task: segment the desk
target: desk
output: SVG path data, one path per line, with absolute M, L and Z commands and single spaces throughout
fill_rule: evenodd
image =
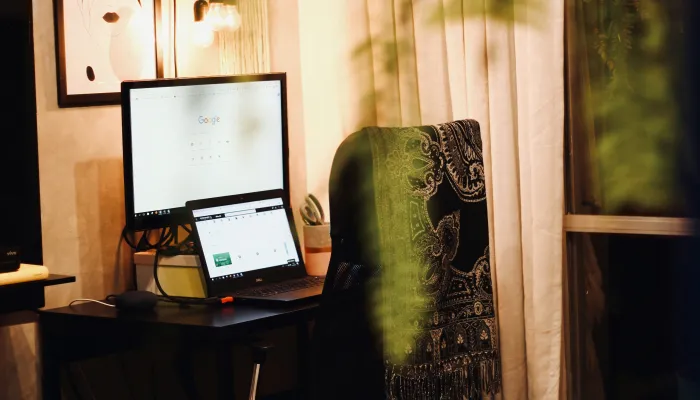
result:
M 40 311 L 39 316 L 38 337 L 41 360 L 40 368 L 43 400 L 61 399 L 60 372 L 62 364 L 160 343 L 164 340 L 173 340 L 186 348 L 198 345 L 215 346 L 223 351 L 217 351 L 216 369 L 219 375 L 217 386 L 218 398 L 234 399 L 233 370 L 230 349 L 233 343 L 245 340 L 262 331 L 294 325 L 298 328 L 299 380 L 302 394 L 305 389 L 308 348 L 308 323 L 315 315 L 319 302 L 313 301 L 283 306 L 271 306 L 238 304 L 233 306 L 221 307 L 192 306 L 184 308 L 174 304 L 161 303 L 154 312 L 146 314 L 130 313 L 91 303 Z

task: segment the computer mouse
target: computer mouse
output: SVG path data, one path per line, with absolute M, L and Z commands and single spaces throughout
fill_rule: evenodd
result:
M 115 306 L 118 310 L 145 311 L 153 310 L 156 306 L 159 299 L 157 295 L 149 291 L 128 291 L 114 297 L 114 302 Z

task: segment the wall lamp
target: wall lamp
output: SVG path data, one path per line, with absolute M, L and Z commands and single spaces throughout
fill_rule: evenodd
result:
M 241 18 L 237 6 L 237 1 L 233 0 L 211 0 L 208 2 L 205 0 L 196 0 L 194 4 L 194 19 L 197 24 L 203 22 L 209 25 L 212 30 L 219 32 L 234 31 L 241 27 Z
M 193 39 L 196 45 L 203 47 L 208 47 L 214 42 L 214 32 L 232 32 L 240 28 L 241 24 L 241 17 L 238 10 L 236 1 L 232 0 L 196 0 L 194 4 L 194 18 L 195 26 Z

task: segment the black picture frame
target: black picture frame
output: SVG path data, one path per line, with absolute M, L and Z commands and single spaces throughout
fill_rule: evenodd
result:
M 72 94 L 68 94 L 68 85 L 66 69 L 66 40 L 64 27 L 66 22 L 64 16 L 64 3 L 72 0 L 54 0 L 54 22 L 56 46 L 57 95 L 59 108 L 113 105 L 119 105 L 121 101 L 121 96 L 119 91 L 106 93 L 102 92 L 96 93 Z M 161 44 L 163 39 L 160 37 L 162 22 L 162 0 L 146 0 L 153 1 L 154 39 L 155 74 L 151 78 L 164 78 L 163 51 Z M 138 0 L 139 4 L 143 0 Z

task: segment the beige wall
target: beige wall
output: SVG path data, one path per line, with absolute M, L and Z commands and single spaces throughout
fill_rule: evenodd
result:
M 287 101 L 288 115 L 290 187 L 292 206 L 302 204 L 307 193 L 307 176 L 304 119 L 303 106 L 301 66 L 299 44 L 299 27 L 298 0 L 268 0 L 271 70 L 275 72 L 287 72 L 287 88 L 288 96 Z M 295 217 L 300 239 L 303 241 L 302 228 L 302 222 L 297 211 Z
M 78 283 L 47 289 L 47 307 L 65 305 L 71 299 L 79 296 L 100 297 L 124 286 L 124 282 L 114 268 L 117 261 L 117 243 L 124 222 L 120 108 L 116 106 L 67 109 L 57 109 L 56 67 L 52 1 L 34 0 L 34 28 L 37 100 L 37 112 L 44 262 L 52 273 L 75 274 L 78 278 Z M 0 399 L 37 399 L 35 366 L 34 325 L 4 329 L 0 335 L 2 367 L 0 380 L 10 384 L 0 386 Z
M 303 30 L 299 31 L 298 53 L 302 72 L 305 131 L 308 139 L 305 144 L 306 153 L 307 189 L 317 197 L 327 212 L 329 207 L 328 191 L 329 175 L 335 153 L 328 149 L 335 149 L 347 134 L 344 124 L 346 121 L 345 114 L 352 105 L 346 102 L 348 92 L 345 86 L 348 82 L 349 75 L 344 73 L 348 65 L 345 55 L 346 43 L 349 39 L 345 36 L 346 29 L 344 16 L 348 8 L 345 2 L 354 0 L 304 0 L 299 2 L 298 17 Z M 325 218 L 329 220 L 329 211 Z
M 44 262 L 51 272 L 77 275 L 78 283 L 47 289 L 47 307 L 63 306 L 76 297 L 100 297 L 125 289 L 127 284 L 124 272 L 128 270 L 128 260 L 122 261 L 128 253 L 118 254 L 117 246 L 124 220 L 120 107 L 116 106 L 61 109 L 57 107 L 56 69 L 52 0 L 33 0 L 36 70 L 38 136 L 44 255 Z M 270 37 L 272 70 L 288 73 L 290 154 L 292 196 L 295 204 L 306 194 L 303 120 L 301 106 L 301 80 L 298 47 L 298 25 L 296 0 L 270 0 Z M 0 399 L 38 399 L 35 369 L 35 325 L 0 329 Z M 219 64 L 217 51 L 195 49 L 184 45 L 178 47 L 181 75 L 210 75 Z M 177 19 L 187 19 L 183 15 L 192 11 L 187 2 L 180 2 Z

